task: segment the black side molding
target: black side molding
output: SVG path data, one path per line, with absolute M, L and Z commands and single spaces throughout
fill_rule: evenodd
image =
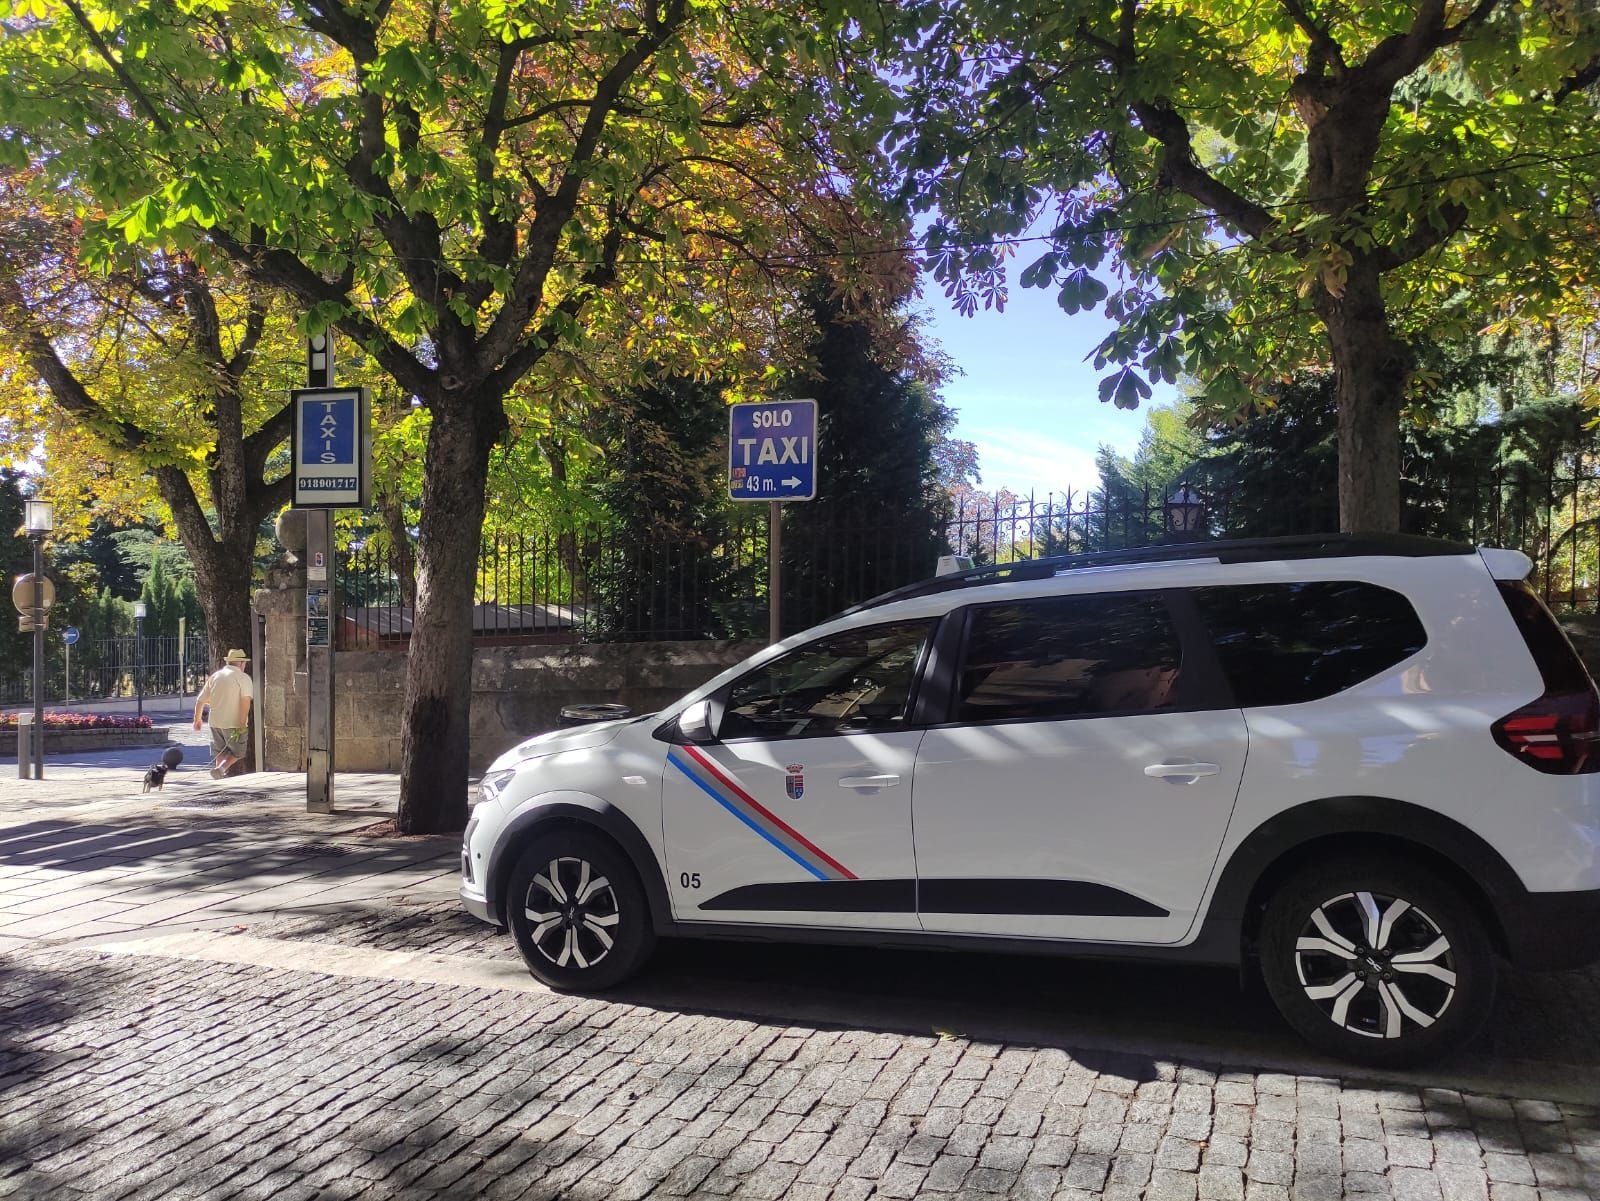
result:
M 714 896 L 698 905 L 699 910 L 796 911 L 852 913 L 911 913 L 919 911 L 927 913 L 1017 915 L 1166 917 L 1168 911 L 1146 900 L 1104 884 L 1074 880 L 989 878 L 907 879 L 811 881 L 746 885 Z
M 916 911 L 916 882 L 913 878 L 883 880 L 849 880 L 751 884 L 723 892 L 700 903 L 697 908 L 703 911 L 747 910 L 752 911 L 800 911 L 854 913 L 911 913 Z
M 1083 880 L 977 878 L 973 879 L 928 879 L 919 882 L 919 908 L 924 913 L 1120 917 L 1167 917 L 1170 912 L 1142 898 L 1108 885 Z

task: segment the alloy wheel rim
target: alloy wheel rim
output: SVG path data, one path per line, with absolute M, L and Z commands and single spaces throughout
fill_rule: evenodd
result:
M 1451 1005 L 1458 985 L 1455 952 L 1439 926 L 1426 912 L 1404 899 L 1366 890 L 1337 895 L 1313 909 L 1295 944 L 1296 976 L 1307 997 L 1336 1025 L 1359 1036 L 1392 1040 L 1434 1025 Z
M 546 960 L 558 967 L 592 968 L 607 957 L 612 949 L 621 914 L 617 897 L 607 877 L 598 874 L 587 860 L 575 857 L 556 857 L 530 881 L 523 914 L 530 924 L 530 942 Z

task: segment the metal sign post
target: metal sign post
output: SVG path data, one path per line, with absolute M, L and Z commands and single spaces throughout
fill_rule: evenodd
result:
M 370 399 L 365 389 L 335 388 L 332 330 L 307 338 L 307 388 L 294 391 L 291 433 L 292 471 L 294 475 L 293 507 L 306 510 L 306 547 L 307 799 L 308 812 L 332 813 L 335 805 L 335 760 L 333 603 L 331 571 L 335 552 L 332 529 L 332 509 L 367 505 L 370 485 Z
M 70 658 L 72 646 L 79 640 L 80 632 L 76 626 L 67 626 L 62 633 L 64 648 L 64 681 L 63 704 L 70 704 Z
M 768 501 L 769 527 L 768 536 L 769 644 L 781 639 L 781 504 L 787 501 L 809 501 L 816 496 L 817 402 L 811 399 L 739 404 L 729 408 L 729 446 L 728 491 L 734 501 Z
M 33 545 L 33 571 L 17 577 L 12 590 L 13 602 L 19 613 L 18 631 L 33 634 L 32 706 L 31 725 L 25 730 L 19 724 L 18 733 L 19 756 L 23 753 L 24 741 L 32 738 L 32 779 L 43 779 L 44 743 L 43 702 L 44 685 L 44 632 L 48 627 L 48 612 L 54 605 L 56 595 L 54 585 L 43 572 L 43 532 L 29 532 Z
M 35 780 L 43 779 L 45 752 L 45 733 L 43 717 L 44 665 L 44 633 L 47 621 L 44 596 L 43 536 L 32 537 L 33 549 L 33 673 L 32 677 L 35 747 L 33 774 Z

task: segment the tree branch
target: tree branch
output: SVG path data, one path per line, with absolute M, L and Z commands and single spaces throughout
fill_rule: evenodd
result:
M 1333 65 L 1338 73 L 1345 71 L 1347 67 L 1342 48 L 1326 27 L 1315 19 L 1301 0 L 1280 0 L 1282 6 L 1309 40 L 1315 61 Z
M 288 292 L 308 307 L 331 302 L 345 309 L 335 324 L 371 352 L 402 388 L 429 399 L 434 395 L 438 382 L 436 370 L 421 364 L 410 351 L 352 305 L 346 288 L 328 282 L 291 252 L 257 243 L 247 245 L 218 225 L 207 232 L 209 239 L 238 263 L 259 283 Z
M 154 124 L 164 132 L 171 133 L 173 129 L 171 122 L 133 78 L 119 58 L 113 54 L 109 45 L 100 32 L 89 19 L 77 0 L 65 0 L 65 5 L 98 53 L 121 83 L 137 106 L 143 109 Z
M 540 301 L 563 231 L 575 212 L 587 168 L 597 152 L 608 119 L 630 78 L 687 23 L 687 0 L 668 0 L 663 13 L 655 3 L 647 6 L 646 32 L 626 50 L 600 79 L 558 185 L 547 201 L 538 206 L 527 237 L 527 250 L 505 300 L 479 344 L 480 362 L 485 368 L 509 360 Z
M 228 376 L 226 359 L 221 342 L 221 325 L 214 298 L 192 262 L 179 262 L 178 273 L 185 300 L 186 314 L 195 335 L 195 341 L 201 355 L 209 367 Z
M 479 192 L 478 207 L 479 222 L 482 228 L 478 252 L 485 261 L 499 267 L 507 266 L 515 252 L 517 244 L 517 224 L 496 213 L 493 191 L 498 150 L 506 128 L 505 114 L 509 99 L 510 83 L 523 50 L 514 43 L 501 46 L 490 97 L 486 107 L 475 166 L 475 180 Z M 491 280 L 468 281 L 466 288 L 467 303 L 475 310 L 493 293 Z
M 1600 55 L 1598 55 L 1582 67 L 1578 69 L 1564 81 L 1552 98 L 1555 104 L 1561 104 L 1571 95 L 1586 90 L 1600 80 Z
M 1501 0 L 1479 0 L 1472 10 L 1453 26 L 1445 25 L 1446 0 L 1422 0 L 1415 20 L 1408 31 L 1386 38 L 1375 47 L 1355 70 L 1366 86 L 1387 93 L 1401 80 L 1422 66 L 1438 49 L 1455 43 L 1490 16 Z
M 253 482 L 263 479 L 266 462 L 273 452 L 290 437 L 293 418 L 293 403 L 284 403 L 259 428 L 243 439 L 244 457 L 249 479 Z
M 7 253 L 0 260 L 0 308 L 13 330 L 20 332 L 20 350 L 36 374 L 44 383 L 57 406 L 77 418 L 119 450 L 137 453 L 153 439 L 149 432 L 133 423 L 114 416 L 91 394 L 73 370 L 61 359 L 52 341 L 44 332 L 26 301 L 14 264 Z
M 184 542 L 194 558 L 198 568 L 204 555 L 194 555 L 194 549 L 209 545 L 215 546 L 218 541 L 186 472 L 173 465 L 163 465 L 155 468 L 152 472 L 158 491 L 170 510 Z
M 257 346 L 264 333 L 272 302 L 270 293 L 255 291 L 251 295 L 248 305 L 245 327 L 231 357 L 226 361 L 225 368 L 227 374 L 236 381 L 242 379 L 253 363 Z
M 522 343 L 487 380 L 490 393 L 497 397 L 503 396 L 560 341 L 563 325 L 576 319 L 594 290 L 608 287 L 616 279 L 616 265 L 627 220 L 614 199 L 608 206 L 608 226 L 601 242 L 601 260 L 585 272 L 581 283 L 565 296 L 546 316 L 533 336 Z
M 1375 248 L 1369 256 L 1379 272 L 1387 272 L 1415 260 L 1448 240 L 1463 227 L 1469 215 L 1466 206 L 1454 203 L 1447 203 L 1438 210 L 1443 223 L 1437 225 L 1430 221 L 1421 220 L 1404 239 L 1397 243 Z
M 1246 197 L 1213 176 L 1197 160 L 1187 122 L 1167 101 L 1134 101 L 1132 108 L 1142 127 L 1163 146 L 1159 174 L 1160 182 L 1184 192 L 1255 238 L 1260 238 L 1274 225 L 1275 220 L 1269 210 Z

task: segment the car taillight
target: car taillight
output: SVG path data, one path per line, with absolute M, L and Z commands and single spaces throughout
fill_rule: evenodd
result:
M 1585 666 L 1557 621 L 1525 582 L 1499 581 L 1496 585 L 1541 675 L 1545 691 L 1539 698 L 1498 720 L 1491 728 L 1496 743 L 1532 768 L 1550 774 L 1580 774 L 1600 771 L 1600 696 Z
M 1491 728 L 1497 744 L 1536 770 L 1550 774 L 1581 774 L 1600 771 L 1600 698 L 1592 687 L 1579 692 L 1549 693 L 1497 721 Z

